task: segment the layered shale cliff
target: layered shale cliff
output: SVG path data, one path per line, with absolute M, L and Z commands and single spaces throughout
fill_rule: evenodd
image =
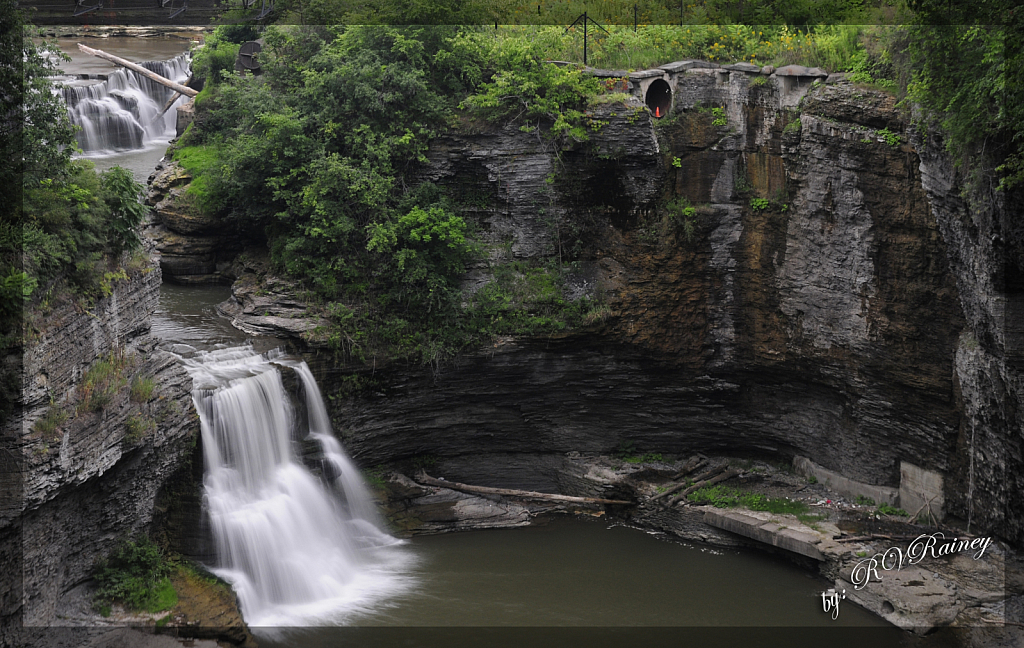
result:
M 61 598 L 90 577 L 94 565 L 124 540 L 148 530 L 154 516 L 154 503 L 167 478 L 193 457 L 200 426 L 191 401 L 191 379 L 171 355 L 156 348 L 156 341 L 149 336 L 150 318 L 156 307 L 161 274 L 158 267 L 150 265 L 110 284 L 110 295 L 90 305 L 70 299 L 30 314 L 24 358 L 23 388 L 17 413 L 4 431 L 5 447 L 17 470 L 5 474 L 5 505 L 0 522 L 0 546 L 4 547 L 4 571 L 13 577 L 3 594 L 4 645 L 57 645 L 56 628 L 69 624 L 61 617 Z M 11 635 L 22 625 L 24 634 Z
M 837 79 L 814 83 L 814 71 L 770 75 L 751 70 L 679 65 L 659 77 L 670 83 L 673 99 L 669 116 L 656 121 L 638 101 L 595 107 L 594 116 L 607 123 L 586 146 L 556 155 L 539 135 L 488 127 L 436 140 L 424 178 L 487 199 L 472 213 L 481 225 L 480 239 L 497 253 L 467 276 L 467 290 L 486 282 L 502 260 L 555 258 L 567 248 L 556 222 L 571 223 L 583 249 L 565 289 L 570 299 L 589 294 L 607 307 L 592 326 L 549 339 L 499 339 L 439 371 L 392 367 L 355 370 L 374 388 L 334 400 L 334 412 L 346 445 L 365 465 L 428 454 L 451 479 L 498 486 L 555 489 L 561 452 L 611 452 L 624 446 L 652 452 L 798 456 L 865 485 L 899 488 L 903 508 L 949 514 L 1018 543 L 1024 538 L 1021 509 L 1007 497 L 1023 472 L 1021 462 L 1021 375 L 999 348 L 1005 298 L 983 269 L 1001 263 L 970 222 L 952 171 L 934 142 L 925 147 L 910 136 L 891 96 Z M 352 371 L 320 363 L 330 391 L 349 381 Z M 630 81 L 640 97 L 650 74 Z

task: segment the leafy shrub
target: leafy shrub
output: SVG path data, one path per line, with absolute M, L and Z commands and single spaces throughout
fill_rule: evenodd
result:
M 718 107 L 713 107 L 711 110 L 712 118 L 712 125 L 717 127 L 726 126 L 727 124 L 727 119 L 724 108 Z
M 753 210 L 758 211 L 762 211 L 768 209 L 770 203 L 768 199 L 755 197 L 750 199 L 750 205 Z
M 903 142 L 899 135 L 892 132 L 888 128 L 883 128 L 876 133 L 883 138 L 887 145 L 896 148 Z
M 875 506 L 875 501 L 871 498 L 859 495 L 855 499 L 855 503 L 859 505 L 871 506 Z
M 563 143 L 588 141 L 588 131 L 594 124 L 585 111 L 590 98 L 598 95 L 600 87 L 597 78 L 584 74 L 581 66 L 556 66 L 545 62 L 546 57 L 539 43 L 523 38 L 510 38 L 503 41 L 496 41 L 488 57 L 496 69 L 490 80 L 482 85 L 479 93 L 467 97 L 461 105 L 478 111 L 488 119 L 523 123 L 528 128 L 540 128 L 543 122 L 550 122 L 550 136 Z
M 94 604 L 97 608 L 108 607 L 116 601 L 135 611 L 158 612 L 169 609 L 177 603 L 177 595 L 168 577 L 171 572 L 171 567 L 155 544 L 146 537 L 136 541 L 127 541 L 121 544 L 112 555 L 100 563 L 93 573 L 98 586 Z

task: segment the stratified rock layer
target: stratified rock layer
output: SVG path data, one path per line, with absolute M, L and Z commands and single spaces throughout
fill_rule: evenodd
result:
M 158 267 L 152 266 L 111 285 L 111 295 L 88 307 L 69 302 L 57 306 L 25 346 L 23 388 L 17 413 L 4 432 L 7 450 L 18 454 L 19 479 L 6 494 L 0 528 L 5 584 L 3 607 L 4 632 L 14 632 L 18 626 L 41 627 L 56 625 L 57 602 L 63 594 L 90 577 L 96 562 L 110 553 L 120 542 L 147 530 L 153 517 L 153 504 L 164 482 L 192 452 L 199 427 L 191 402 L 191 379 L 171 355 L 158 349 L 148 334 L 149 319 L 156 306 L 161 277 Z M 119 364 L 107 402 L 90 401 L 91 388 L 84 379 L 92 364 L 113 357 Z M 53 408 L 63 408 L 68 417 L 53 429 L 35 423 Z M 133 377 L 152 379 L 153 390 L 132 391 Z M 18 646 L 20 640 L 12 635 L 0 637 Z M 12 575 L 21 577 L 8 583 Z
M 337 422 L 350 449 L 368 464 L 418 455 L 435 455 L 453 479 L 520 488 L 556 487 L 554 473 L 545 462 L 514 459 L 575 451 L 610 452 L 626 444 L 643 451 L 800 455 L 851 480 L 898 489 L 902 462 L 918 467 L 943 483 L 946 512 L 1018 543 L 1024 536 L 1018 504 L 1007 504 L 1021 476 L 1021 378 L 988 342 L 997 339 L 999 288 L 976 273 L 999 257 L 965 229 L 959 190 L 937 152 L 919 153 L 889 95 L 843 82 L 794 85 L 737 70 L 725 78 L 714 70 L 694 69 L 673 77 L 674 113 L 653 128 L 649 115 L 628 104 L 601 108 L 606 125 L 587 146 L 556 155 L 540 137 L 507 129 L 449 136 L 432 148 L 424 178 L 484 197 L 472 213 L 484 224 L 482 239 L 518 258 L 542 260 L 561 252 L 552 219 L 586 224 L 587 246 L 578 263 L 583 295 L 601 296 L 608 313 L 590 328 L 546 340 L 495 340 L 493 348 L 473 350 L 437 373 L 410 367 L 373 367 L 364 376 L 374 389 L 333 401 Z M 694 206 L 689 234 L 662 205 L 679 196 Z M 320 361 L 328 393 L 352 372 Z M 969 471 L 968 436 L 973 420 L 975 461 Z M 483 267 L 471 283 L 488 280 Z

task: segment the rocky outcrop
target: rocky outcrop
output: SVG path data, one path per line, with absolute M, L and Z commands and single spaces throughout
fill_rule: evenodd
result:
M 217 307 L 221 314 L 230 318 L 233 326 L 251 335 L 311 340 L 316 338 L 316 330 L 326 324 L 310 305 L 298 296 L 303 291 L 297 282 L 276 277 L 269 272 L 269 259 L 265 252 L 250 249 L 235 258 L 228 272 L 237 278 L 232 284 L 232 297 Z
M 578 269 L 584 294 L 601 297 L 609 314 L 589 328 L 543 340 L 495 340 L 493 346 L 469 352 L 439 372 L 391 366 L 365 370 L 364 383 L 374 387 L 354 396 L 340 388 L 332 406 L 348 449 L 369 464 L 429 454 L 438 460 L 438 474 L 469 483 L 530 489 L 559 489 L 557 468 L 540 458 L 573 451 L 609 452 L 627 442 L 647 451 L 682 453 L 701 451 L 805 457 L 831 474 L 888 492 L 897 493 L 906 470 L 941 485 L 947 514 L 1019 544 L 1021 535 L 1010 493 L 1020 489 L 1021 382 L 1014 365 L 994 350 L 1008 302 L 984 268 L 1000 257 L 964 217 L 958 187 L 938 163 L 941 156 L 910 137 L 890 95 L 839 81 L 804 86 L 802 104 L 774 77 L 694 69 L 675 77 L 675 112 L 652 128 L 649 119 L 634 119 L 629 106 L 607 108 L 608 124 L 589 148 L 561 154 L 572 183 L 542 181 L 557 165 L 535 134 L 489 131 L 449 136 L 432 149 L 425 177 L 485 196 L 476 210 L 489 243 L 505 242 L 512 256 L 541 259 L 558 253 L 557 228 L 545 226 L 546 218 L 586 224 L 590 235 Z M 663 205 L 676 196 L 696 207 L 690 235 L 672 222 Z M 351 381 L 353 369 L 334 367 L 319 359 L 327 393 Z
M 957 284 L 967 324 L 959 339 L 954 366 L 957 405 L 961 415 L 950 477 L 958 485 L 947 494 L 949 505 L 959 517 L 972 522 L 975 528 L 992 528 L 1019 542 L 1024 538 L 1024 509 L 1017 502 L 1016 493 L 1024 492 L 1024 346 L 1021 342 L 1021 332 L 1024 327 L 1024 288 L 1021 284 L 1021 261 L 1013 253 L 1020 208 L 1012 203 L 1014 196 L 994 193 L 978 196 L 979 189 L 964 190 L 964 181 L 944 151 L 941 138 L 932 132 L 925 142 L 915 140 L 922 151 L 920 167 L 924 189 L 947 246 L 950 265 Z
M 146 531 L 152 519 L 154 499 L 166 479 L 192 451 L 198 434 L 198 421 L 191 404 L 191 380 L 172 356 L 159 350 L 148 334 L 149 318 L 155 308 L 160 281 L 160 268 L 151 265 L 111 285 L 111 295 L 88 307 L 68 301 L 55 307 L 25 346 L 23 387 L 16 415 L 4 432 L 8 449 L 18 454 L 17 490 L 9 490 L 0 524 L 0 543 L 5 549 L 3 573 L 22 577 L 5 592 L 3 603 L 4 628 L 54 626 L 58 600 L 69 590 L 89 578 L 96 561 L 110 553 L 120 541 Z
M 649 122 L 635 119 L 633 145 L 620 157 L 566 155 L 566 174 L 587 178 L 571 160 L 594 162 L 603 185 L 628 189 L 611 192 L 561 190 L 549 199 L 564 220 L 590 218 L 592 235 L 580 267 L 594 294 L 601 294 L 611 314 L 592 329 L 552 340 L 504 343 L 469 354 L 439 375 L 375 371 L 386 398 L 367 396 L 340 402 L 336 412 L 350 448 L 374 461 L 413 454 L 608 452 L 627 440 L 652 451 L 683 452 L 727 447 L 746 453 L 800 454 L 851 479 L 887 487 L 898 487 L 902 460 L 940 473 L 949 470 L 958 429 L 951 367 L 963 320 L 942 237 L 921 187 L 915 148 L 891 145 L 873 128 L 898 123 L 889 99 L 845 83 L 811 88 L 803 114 L 781 110 L 780 89 L 740 74 L 723 86 L 711 70 L 693 70 L 678 77 L 678 112 L 657 126 L 661 144 L 652 141 Z M 555 162 L 541 162 L 541 150 L 525 156 L 535 137 L 505 134 L 451 140 L 431 152 L 432 179 L 475 177 L 502 196 L 481 219 L 510 239 L 516 256 L 543 256 L 555 249 L 551 229 L 538 226 L 541 178 Z M 680 195 L 699 207 L 692 237 L 665 224 L 650 188 L 635 181 L 641 167 L 668 186 L 660 200 Z M 622 108 L 617 122 L 595 136 L 596 151 L 616 149 L 599 140 L 606 132 L 627 143 L 631 114 Z M 507 149 L 510 159 L 530 158 L 537 173 L 495 173 Z M 708 105 L 725 102 L 726 124 L 716 124 Z M 838 121 L 858 102 L 864 106 L 856 120 Z M 836 104 L 844 96 L 846 109 L 829 112 L 816 106 Z
M 159 164 L 155 174 L 150 178 L 146 204 L 153 207 L 154 218 L 145 233 L 155 244 L 164 279 L 173 283 L 188 284 L 228 283 L 236 277 L 230 273 L 231 262 L 243 248 L 238 237 L 226 231 L 220 221 L 205 214 L 194 206 L 194 200 L 187 190 L 193 177 L 175 161 Z

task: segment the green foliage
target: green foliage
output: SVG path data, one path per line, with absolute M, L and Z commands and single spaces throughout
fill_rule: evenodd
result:
M 787 124 L 783 129 L 783 133 L 787 133 L 800 132 L 801 128 L 801 122 L 799 118 L 797 118 Z
M 45 414 L 34 422 L 32 428 L 34 432 L 44 439 L 53 439 L 60 426 L 69 418 L 68 414 L 64 408 L 57 405 L 52 405 Z
M 768 199 L 756 197 L 752 197 L 749 202 L 751 208 L 755 211 L 763 211 L 769 208 L 770 202 Z
M 796 516 L 799 521 L 809 526 L 816 527 L 815 523 L 825 520 L 828 516 L 825 514 L 803 513 L 798 513 Z
M 893 133 L 886 128 L 877 131 L 878 135 L 884 139 L 885 143 L 891 147 L 895 148 L 900 146 L 902 142 L 902 138 L 897 134 Z
M 595 125 L 585 110 L 589 100 L 600 92 L 597 78 L 583 74 L 582 67 L 571 65 L 559 66 L 546 63 L 543 49 L 538 42 L 524 38 L 509 38 L 496 41 L 486 58 L 495 68 L 490 80 L 483 84 L 480 92 L 466 98 L 462 106 L 474 109 L 490 120 L 522 124 L 524 128 L 537 129 L 549 124 L 548 135 L 563 144 L 588 141 L 588 130 Z
M 875 505 L 875 501 L 871 498 L 866 497 L 858 495 L 855 499 L 855 503 L 858 505 L 873 506 Z
M 148 434 L 156 431 L 156 422 L 152 419 L 146 416 L 140 415 L 133 415 L 127 419 L 125 426 L 126 429 L 124 438 L 127 443 L 132 444 L 138 443 Z
M 908 3 L 915 14 L 915 25 L 907 27 L 909 59 L 913 75 L 908 87 L 909 97 L 942 127 L 946 147 L 977 185 L 982 178 L 975 176 L 989 165 L 998 166 L 1000 189 L 1010 189 L 1024 180 L 1024 86 L 1022 82 L 1024 53 L 1017 43 L 1017 36 L 1024 27 L 1024 16 L 1010 0 L 988 0 L 979 4 L 951 7 L 937 0 L 912 0 Z
M 122 352 L 115 351 L 93 363 L 86 372 L 76 390 L 79 400 L 77 413 L 90 412 L 99 412 L 109 405 L 119 390 L 127 384 L 126 371 L 133 364 L 133 359 Z
M 802 514 L 808 512 L 808 507 L 805 503 L 784 498 L 771 499 L 763 494 L 746 492 L 719 485 L 701 487 L 688 495 L 688 499 L 695 504 L 709 504 L 718 508 L 726 508 L 741 507 L 758 511 L 766 511 L 774 513 Z
M 689 201 L 683 197 L 679 197 L 669 202 L 666 206 L 667 213 L 672 223 L 677 227 L 681 229 L 687 241 L 692 242 L 696 233 L 697 225 L 697 209 L 691 205 Z
M 238 26 L 230 25 L 223 25 L 216 28 L 213 33 L 205 38 L 203 46 L 196 50 L 192 62 L 192 69 L 195 76 L 209 83 L 218 83 L 224 74 L 233 74 L 235 63 L 242 40 L 236 40 L 239 33 Z
M 714 107 L 711 109 L 712 119 L 712 125 L 717 127 L 726 126 L 727 124 L 727 119 L 724 108 L 718 107 Z
M 904 517 L 908 517 L 908 513 L 904 510 L 900 508 L 896 508 L 888 504 L 883 504 L 878 507 L 877 512 L 884 515 L 892 515 Z
M 393 297 L 407 306 L 425 307 L 428 311 L 438 305 L 428 298 L 452 290 L 471 255 L 471 250 L 465 239 L 466 225 L 463 219 L 437 206 L 424 210 L 418 206 L 394 220 L 374 223 L 367 226 L 367 251 L 381 253 L 381 270 L 394 274 L 402 286 Z M 412 303 L 420 300 L 424 295 L 428 297 L 425 303 Z M 403 286 L 411 286 L 411 291 Z
M 112 555 L 97 565 L 94 574 L 98 587 L 94 604 L 97 608 L 108 608 L 113 603 L 120 603 L 134 611 L 159 612 L 169 609 L 177 604 L 177 595 L 168 577 L 172 569 L 157 546 L 147 538 L 142 538 L 137 541 L 127 541 L 121 544 Z
M 818 480 L 816 476 L 812 475 L 807 478 L 807 483 L 810 484 L 817 484 Z
M 130 398 L 133 402 L 140 403 L 147 403 L 151 398 L 156 386 L 155 380 L 151 377 L 145 376 L 137 376 L 132 379 L 130 394 Z
M 137 229 L 148 212 L 147 208 L 140 202 L 144 187 L 135 181 L 129 170 L 116 166 L 101 175 L 101 186 L 109 213 L 107 224 L 109 230 L 107 242 L 113 253 L 119 255 L 122 251 L 134 249 L 141 244 Z

